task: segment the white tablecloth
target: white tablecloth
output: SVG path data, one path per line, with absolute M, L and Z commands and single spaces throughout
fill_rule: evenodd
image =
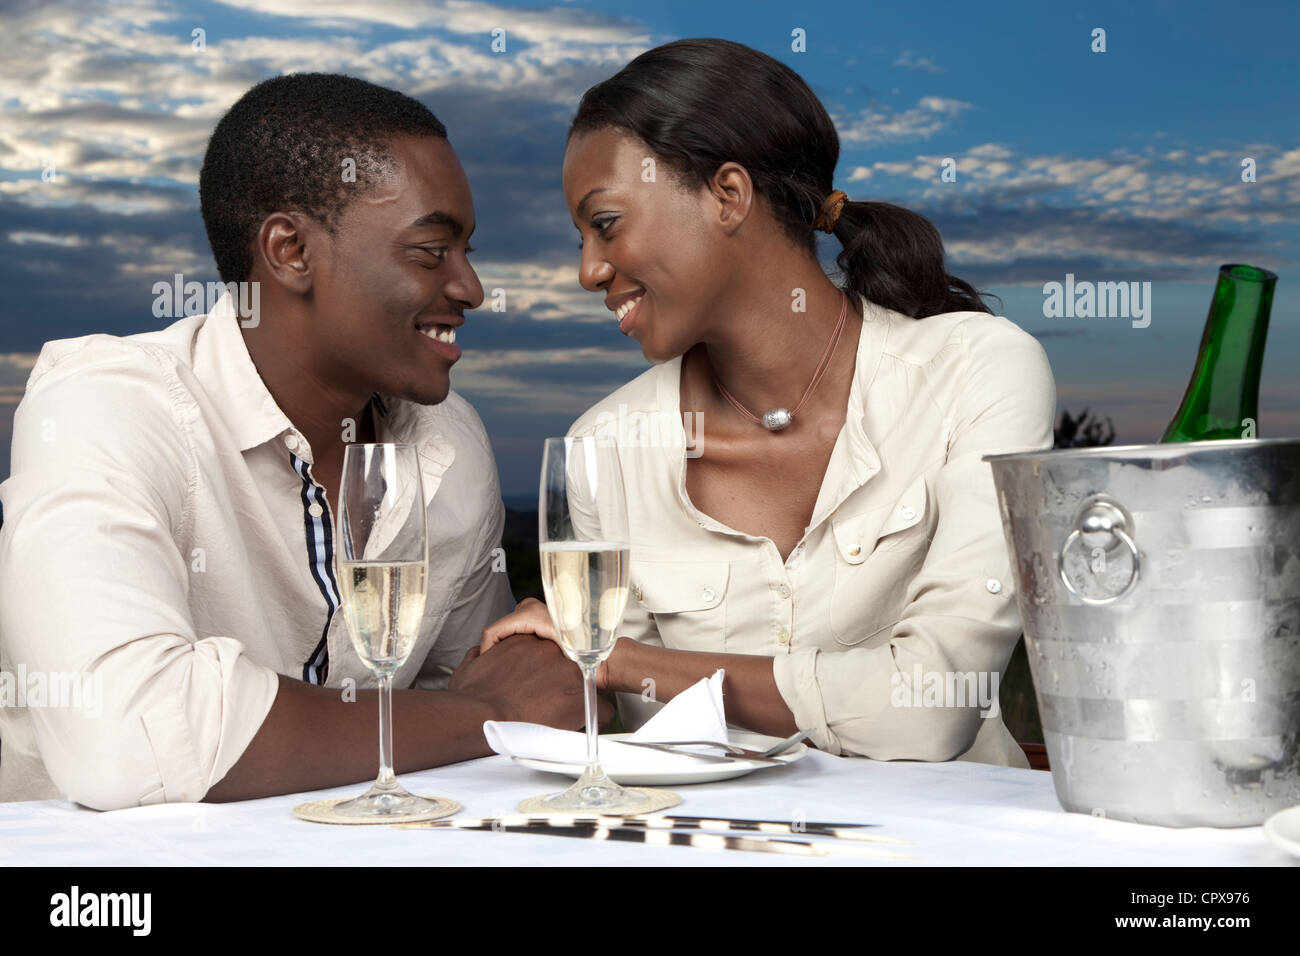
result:
M 1261 827 L 1170 829 L 1063 812 L 1056 799 L 1050 773 L 963 762 L 939 764 L 886 762 L 833 757 L 814 750 L 796 765 L 763 770 L 733 781 L 677 787 L 684 800 L 674 812 L 683 814 L 878 823 L 880 834 L 911 841 L 911 861 L 788 857 L 773 854 L 610 843 L 528 834 L 317 825 L 295 820 L 290 809 L 304 800 L 358 795 L 366 785 L 221 805 L 175 804 L 98 814 L 61 801 L 0 804 L 0 865 L 496 865 L 975 865 L 1283 865 L 1300 863 L 1270 843 Z M 519 799 L 564 788 L 569 779 L 524 769 L 499 755 L 401 777 L 412 792 L 453 797 L 464 805 L 463 815 L 482 816 L 512 812 Z

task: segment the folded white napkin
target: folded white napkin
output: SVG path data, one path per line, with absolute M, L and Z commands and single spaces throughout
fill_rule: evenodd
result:
M 711 677 L 701 680 L 674 698 L 634 733 L 628 739 L 641 742 L 683 741 L 688 740 L 728 742 L 728 735 L 722 689 L 725 671 L 719 668 Z
M 643 742 L 694 740 L 724 742 L 728 740 L 722 693 L 724 671 L 720 668 L 711 677 L 703 679 L 675 697 L 628 739 Z M 584 765 L 586 759 L 586 734 L 523 722 L 485 721 L 483 730 L 488 743 L 495 752 L 508 756 Z M 599 747 L 599 761 L 606 770 L 633 769 L 640 771 L 675 770 L 687 765 L 702 766 L 693 758 L 640 747 L 627 746 L 602 736 Z

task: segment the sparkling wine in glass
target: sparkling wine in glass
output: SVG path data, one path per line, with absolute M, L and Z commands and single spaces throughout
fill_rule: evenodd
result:
M 396 820 L 449 810 L 450 804 L 410 794 L 397 782 L 392 765 L 392 678 L 411 653 L 424 613 L 428 566 L 425 500 L 415 446 L 404 443 L 352 444 L 345 449 L 337 521 L 337 559 L 342 607 L 353 645 L 362 662 L 378 677 L 380 712 L 380 767 L 377 780 L 366 794 L 337 805 L 333 812 L 346 816 Z
M 629 540 L 625 491 L 617 448 L 611 440 L 592 437 L 546 439 L 539 495 L 539 546 L 542 581 L 548 609 L 567 655 L 578 664 L 583 673 L 586 710 L 587 766 L 582 776 L 569 789 L 543 798 L 544 806 L 552 810 L 633 814 L 649 803 L 645 794 L 616 785 L 599 767 L 596 674 L 601 662 L 611 654 L 628 598 L 629 572 Z

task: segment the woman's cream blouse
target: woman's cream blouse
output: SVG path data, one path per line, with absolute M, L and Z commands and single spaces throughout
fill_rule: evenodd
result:
M 569 434 L 614 436 L 619 444 L 628 502 L 631 547 L 630 594 L 620 635 L 674 649 L 771 656 L 777 687 L 798 724 L 823 751 L 882 759 L 967 760 L 1026 767 L 1027 763 L 999 716 L 996 687 L 1022 628 L 987 455 L 1052 447 L 1056 389 L 1048 361 L 1038 341 L 1007 319 L 977 312 L 952 312 L 916 320 L 863 300 L 864 318 L 847 412 L 803 538 L 784 562 L 772 540 L 734 531 L 693 507 L 686 491 L 687 431 L 707 456 L 708 422 L 681 420 L 679 358 L 652 368 L 596 405 L 575 423 Z

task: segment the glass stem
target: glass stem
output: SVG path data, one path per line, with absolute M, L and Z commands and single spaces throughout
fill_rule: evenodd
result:
M 594 777 L 598 772 L 598 737 L 599 733 L 598 714 L 598 700 L 596 688 L 596 674 L 599 662 L 593 666 L 585 664 L 582 668 L 584 680 L 584 695 L 586 719 L 587 747 L 587 776 Z
M 392 711 L 392 674 L 381 674 L 379 678 L 379 700 L 380 710 L 379 723 L 380 765 L 377 786 L 393 786 L 397 781 L 393 770 Z

